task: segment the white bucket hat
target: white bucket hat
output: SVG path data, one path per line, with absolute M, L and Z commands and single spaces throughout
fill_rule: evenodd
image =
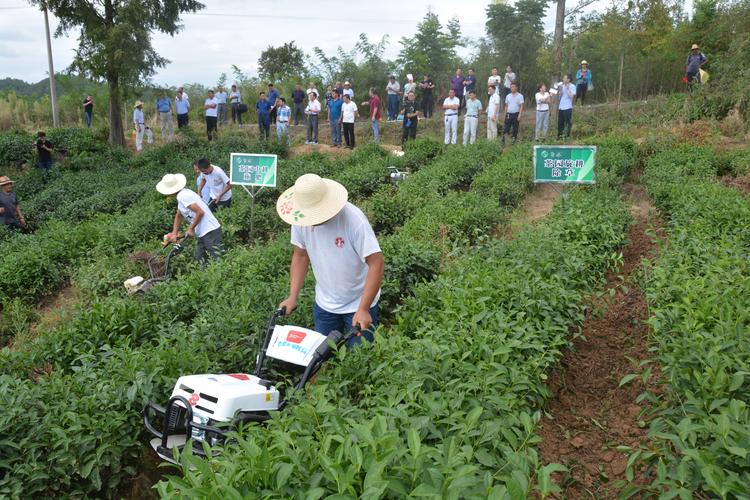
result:
M 305 174 L 297 179 L 294 186 L 288 189 L 278 198 L 276 206 L 277 212 L 281 219 L 289 224 L 299 226 L 310 226 L 323 223 L 331 219 L 343 209 L 348 200 L 348 194 L 346 188 L 338 182 L 320 177 L 314 174 Z
M 177 174 L 165 174 L 162 179 L 156 186 L 158 192 L 164 195 L 171 195 L 177 193 L 185 187 L 186 183 L 186 179 L 185 175 L 179 173 Z

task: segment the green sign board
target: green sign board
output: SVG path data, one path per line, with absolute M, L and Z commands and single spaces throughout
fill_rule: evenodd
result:
M 591 184 L 595 183 L 595 174 L 594 170 L 597 146 L 534 146 L 534 183 L 584 183 Z
M 277 173 L 277 155 L 262 154 L 231 153 L 230 158 L 230 182 L 234 185 L 268 187 L 276 187 Z

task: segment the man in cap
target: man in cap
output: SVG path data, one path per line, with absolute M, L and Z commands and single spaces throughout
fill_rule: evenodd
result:
M 144 133 L 145 131 L 145 121 L 143 111 L 143 102 L 139 100 L 135 103 L 133 115 L 133 122 L 134 128 L 136 132 L 136 139 L 135 137 L 136 145 L 136 151 L 142 151 Z
M 164 242 L 177 242 L 180 228 L 184 220 L 188 221 L 189 225 L 186 235 L 193 236 L 197 238 L 195 260 L 204 266 L 209 257 L 217 260 L 223 252 L 222 235 L 220 224 L 204 201 L 194 191 L 185 188 L 187 178 L 182 174 L 166 174 L 156 186 L 157 191 L 166 196 L 176 196 L 177 205 L 172 232 L 164 236 Z
M 373 340 L 372 329 L 377 323 L 377 307 L 384 270 L 384 259 L 371 225 L 360 209 L 348 202 L 348 194 L 344 186 L 332 180 L 321 178 L 314 174 L 306 174 L 297 179 L 294 186 L 285 191 L 277 201 L 277 212 L 283 220 L 291 225 L 291 241 L 293 249 L 290 271 L 290 294 L 281 304 L 289 316 L 297 306 L 297 298 L 311 264 L 316 281 L 314 312 L 315 330 L 325 335 L 335 330 L 343 333 L 357 325 L 361 327 L 364 336 L 369 342 Z M 361 342 L 358 337 L 354 337 L 349 345 Z
M 700 70 L 708 61 L 704 54 L 701 52 L 698 44 L 692 44 L 691 51 L 686 60 L 686 74 L 688 89 L 692 90 L 693 83 L 701 84 L 701 79 Z
M 13 191 L 13 181 L 6 176 L 0 176 L 0 221 L 9 229 L 13 231 L 21 230 L 22 226 L 26 225 L 25 219 L 19 207 L 19 201 L 16 194 Z

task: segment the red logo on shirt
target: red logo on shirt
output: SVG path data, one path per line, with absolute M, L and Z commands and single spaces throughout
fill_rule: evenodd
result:
M 339 248 L 343 248 L 345 245 L 345 240 L 341 237 L 337 237 L 335 240 L 335 245 Z
M 306 336 L 305 332 L 291 330 L 291 331 L 288 332 L 287 337 L 287 341 L 291 343 L 298 344 L 299 344 L 304 340 Z

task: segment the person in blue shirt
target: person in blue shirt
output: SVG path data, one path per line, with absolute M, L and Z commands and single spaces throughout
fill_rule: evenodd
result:
M 340 147 L 342 143 L 342 130 L 341 117 L 343 101 L 341 96 L 336 90 L 332 90 L 332 99 L 327 109 L 328 111 L 328 117 L 331 130 L 331 135 L 333 147 Z
M 184 95 L 182 91 L 178 90 L 175 99 L 175 110 L 177 117 L 178 128 L 182 128 L 187 126 L 189 122 L 189 114 L 190 104 L 188 99 Z
M 163 90 L 159 93 L 159 97 L 156 102 L 156 108 L 159 116 L 159 120 L 161 131 L 162 141 L 166 142 L 168 138 L 169 142 L 174 141 L 174 129 L 172 119 L 172 108 L 171 99 Z
M 276 124 L 277 118 L 277 113 L 276 104 L 278 99 L 280 95 L 273 83 L 268 83 L 268 94 L 267 98 L 269 103 L 271 103 L 270 120 L 270 124 Z
M 559 94 L 558 121 L 558 141 L 564 136 L 567 137 L 571 134 L 573 109 L 576 93 L 576 87 L 572 82 L 572 74 L 566 74 L 563 80 L 563 84 L 558 89 Z
M 228 97 L 223 86 L 220 85 L 218 88 L 218 92 L 214 95 L 217 101 L 218 106 L 217 110 L 218 114 L 218 123 L 225 125 L 227 122 L 227 99 Z
M 580 104 L 583 105 L 585 100 L 586 94 L 589 88 L 593 88 L 591 71 L 586 60 L 582 60 L 580 67 L 576 73 L 576 101 L 580 100 Z
M 258 122 L 260 133 L 260 137 L 267 140 L 269 135 L 270 123 L 270 113 L 273 106 L 271 102 L 267 98 L 265 92 L 260 92 L 258 101 L 256 103 L 256 110 L 258 114 Z
M 280 96 L 276 103 L 275 109 L 277 110 L 277 122 L 276 126 L 277 138 L 279 142 L 286 141 L 287 145 L 290 145 L 291 141 L 289 132 L 289 128 L 292 112 L 291 108 L 286 103 L 286 99 Z

